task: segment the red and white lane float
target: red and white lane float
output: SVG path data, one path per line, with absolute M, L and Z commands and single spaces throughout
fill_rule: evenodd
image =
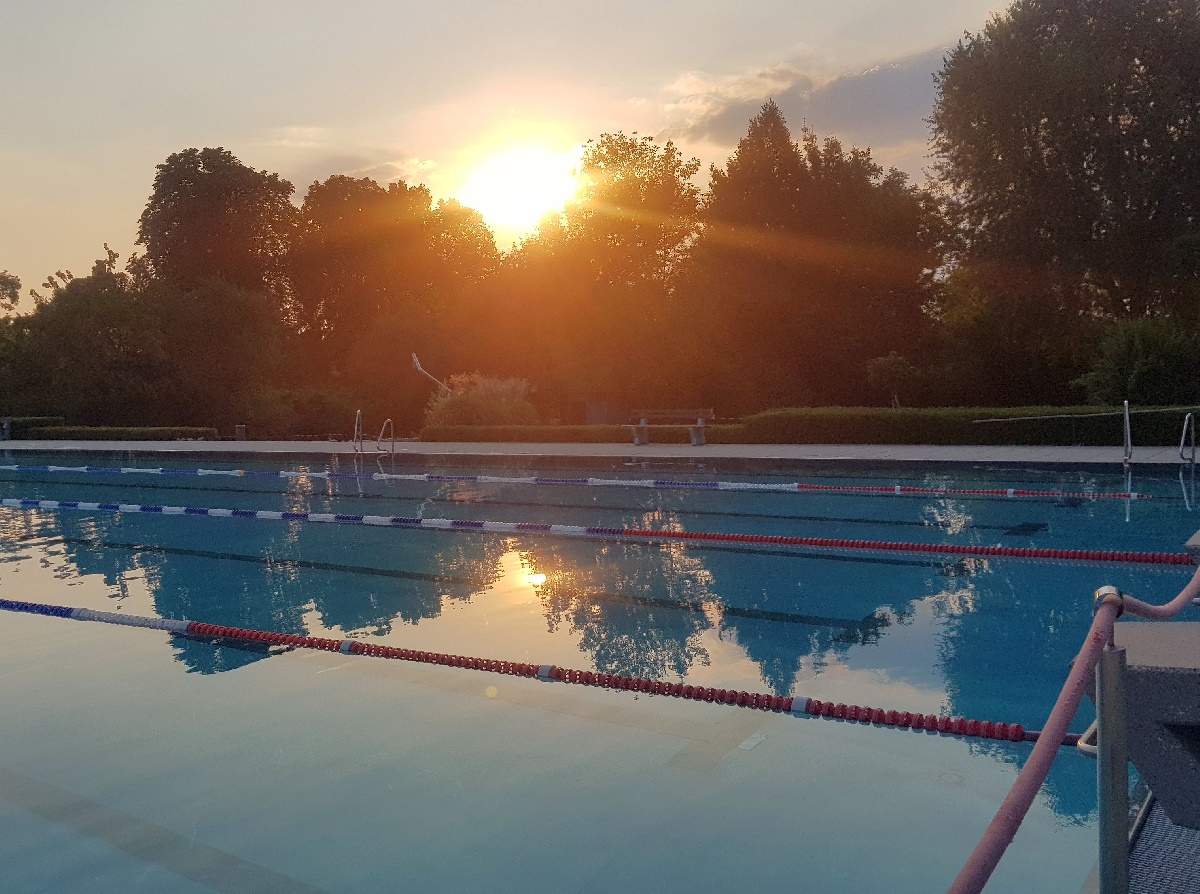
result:
M 254 630 L 179 619 L 149 617 L 69 607 L 0 599 L 0 610 L 69 619 L 152 629 L 185 636 L 218 638 L 416 662 L 572 684 L 643 693 L 737 707 L 824 718 L 947 735 L 1015 742 L 1037 742 L 1040 733 L 1024 729 L 1020 724 L 998 723 L 829 702 L 801 696 L 783 696 L 659 681 L 541 664 L 489 659 L 371 644 L 353 639 L 342 640 Z M 1079 736 L 1063 735 L 1061 746 L 1074 746 Z
M 1058 549 L 960 544 L 892 542 L 835 538 L 647 529 L 641 528 L 564 525 L 467 519 L 453 519 L 191 507 L 7 498 L 0 500 L 0 506 L 25 510 L 69 510 L 111 513 L 132 513 L 245 519 L 499 533 L 514 535 L 541 535 L 604 539 L 706 543 L 728 543 L 932 554 L 959 557 L 1071 560 L 1142 564 L 1191 565 L 1193 561 L 1187 553 L 1140 552 L 1084 549 Z

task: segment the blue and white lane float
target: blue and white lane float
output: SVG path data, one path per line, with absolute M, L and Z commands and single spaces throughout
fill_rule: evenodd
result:
M 469 519 L 453 519 L 170 506 L 6 498 L 0 501 L 0 506 L 22 510 L 66 510 L 100 512 L 109 514 L 134 513 L 174 516 L 228 518 L 400 528 L 419 528 L 463 532 L 483 532 L 514 535 L 540 535 L 649 541 L 716 542 L 861 550 L 928 553 L 972 557 L 1074 560 L 1147 564 L 1190 565 L 1194 563 L 1187 553 L 1161 553 L 1075 549 L 1056 549 L 876 541 L 775 535 L 657 530 L 640 528 L 566 525 Z
M 0 599 L 0 610 L 61 618 L 159 630 L 177 635 L 234 639 L 283 646 L 426 663 L 531 678 L 547 682 L 561 682 L 672 697 L 725 705 L 909 729 L 913 731 L 1017 742 L 1037 740 L 1039 734 L 1017 725 L 833 703 L 800 696 L 785 696 L 680 684 L 538 664 L 438 653 L 365 643 L 354 639 L 341 640 L 231 627 L 187 620 L 149 617 L 78 608 Z M 1068 736 L 1061 744 L 1073 747 L 1079 736 Z
M 198 477 L 217 476 L 268 479 L 305 479 L 504 484 L 510 485 L 571 486 L 615 488 L 636 488 L 771 493 L 840 493 L 871 496 L 904 495 L 949 495 L 982 497 L 1149 500 L 1151 496 L 1134 492 L 1071 492 L 1008 488 L 972 489 L 934 488 L 898 485 L 862 486 L 814 484 L 800 482 L 768 483 L 726 481 L 692 481 L 672 479 L 644 479 L 570 478 L 537 476 L 517 477 L 508 476 L 376 473 L 353 473 L 280 470 L 273 471 L 84 466 L 32 465 L 8 464 L 0 466 L 0 471 L 105 475 L 142 475 Z

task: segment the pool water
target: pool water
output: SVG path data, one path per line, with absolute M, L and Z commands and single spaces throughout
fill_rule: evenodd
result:
M 946 888 L 987 824 L 1031 747 L 806 718 L 352 656 L 222 644 L 153 632 L 0 613 L 5 685 L 0 696 L 0 857 L 20 891 L 692 890 L 930 891 Z M 0 508 L 0 597 L 328 637 L 902 710 L 1042 726 L 1091 619 L 1091 592 L 1105 583 L 1156 603 L 1177 594 L 1192 569 L 1165 565 L 1002 559 L 720 542 L 699 544 L 326 525 L 230 518 Z M 745 492 L 442 482 L 158 476 L 0 471 L 0 497 L 446 518 L 933 543 L 1177 553 L 1196 528 L 1189 492 L 1171 470 L 1131 481 L 1150 500 Z M 1065 750 L 989 891 L 1077 890 L 1095 860 L 1095 764 Z M 778 477 L 653 470 L 654 477 L 974 489 L 994 487 L 1095 494 L 1127 490 L 1121 473 L 969 468 L 842 468 L 824 465 Z M 70 465 L 162 465 L 167 463 L 71 457 Z M 290 470 L 353 470 L 335 460 L 288 465 Z M 279 469 L 279 465 L 203 462 L 205 468 Z M 17 455 L 2 462 L 32 465 L 63 460 Z M 1091 719 L 1086 705 L 1072 728 L 1080 732 Z

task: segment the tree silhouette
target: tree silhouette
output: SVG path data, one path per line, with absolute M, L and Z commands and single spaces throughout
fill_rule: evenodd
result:
M 428 315 L 431 280 L 428 220 L 432 198 L 424 186 L 409 187 L 401 181 L 384 188 L 371 179 L 336 175 L 310 186 L 301 209 L 302 222 L 290 266 L 300 327 L 328 344 L 335 357 L 343 355 L 368 328 L 390 309 L 403 307 L 410 316 Z
M 208 279 L 219 279 L 237 287 L 270 291 L 282 302 L 286 295 L 282 268 L 297 220 L 297 211 L 291 203 L 292 185 L 275 174 L 249 168 L 223 148 L 190 149 L 173 154 L 157 167 L 152 193 L 139 221 L 137 244 L 145 246 L 145 257 L 157 277 L 186 288 Z
M 0 312 L 8 313 L 14 309 L 19 300 L 21 285 L 19 277 L 4 270 L 0 270 Z
M 1065 292 L 1085 309 L 1120 315 L 1174 309 L 1196 318 L 1200 281 L 1200 173 L 1200 5 L 1194 0 L 1141 0 L 1135 4 L 1081 0 L 1019 0 L 977 34 L 968 36 L 951 51 L 937 80 L 937 98 L 931 121 L 940 181 L 956 197 L 969 240 L 969 259 L 1025 268 L 1046 277 L 1047 288 Z
M 935 204 L 894 169 L 884 171 L 865 149 L 844 150 L 840 142 L 805 129 L 795 143 L 777 105 L 768 101 L 754 119 L 724 169 L 711 169 L 711 186 L 704 209 L 704 230 L 695 248 L 683 292 L 689 314 L 706 322 L 706 350 L 691 353 L 693 364 L 682 377 L 695 385 L 695 400 L 721 405 L 731 415 L 770 406 L 870 401 L 865 363 L 894 349 L 914 356 L 928 326 L 921 313 L 944 238 Z
M 571 399 L 650 400 L 665 387 L 664 358 L 671 353 L 664 341 L 664 329 L 668 327 L 675 280 L 697 231 L 699 190 L 691 181 L 700 163 L 695 159 L 686 159 L 672 143 L 658 144 L 651 138 L 621 133 L 604 135 L 588 144 L 580 165 L 581 192 L 561 213 L 551 215 L 507 257 L 493 287 L 485 325 L 489 338 L 485 352 L 501 360 L 500 372 L 536 381 L 542 399 L 565 410 Z
M 7 322 L 5 339 L 0 342 L 0 375 L 5 376 L 5 410 L 64 416 L 74 423 L 116 425 L 228 425 L 250 391 L 264 383 L 274 371 L 281 324 L 266 293 L 249 291 L 212 279 L 188 290 L 154 279 L 141 283 L 116 268 L 116 252 L 109 251 L 87 277 L 71 277 L 39 302 L 32 313 Z M 215 324 L 225 324 L 221 339 L 211 338 Z

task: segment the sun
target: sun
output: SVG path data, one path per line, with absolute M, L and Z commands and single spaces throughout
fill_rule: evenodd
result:
M 557 152 L 540 147 L 524 145 L 505 149 L 489 156 L 470 173 L 455 197 L 463 204 L 480 212 L 488 223 L 508 230 L 525 232 L 536 226 L 547 213 L 560 209 L 576 194 L 579 185 L 575 175 L 579 155 L 573 152 Z

